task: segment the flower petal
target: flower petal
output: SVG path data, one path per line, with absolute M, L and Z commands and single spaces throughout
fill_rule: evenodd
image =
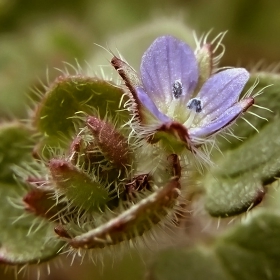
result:
M 159 111 L 155 104 L 143 89 L 144 88 L 138 87 L 136 89 L 137 96 L 142 105 L 147 109 L 156 117 L 162 122 L 169 122 L 170 120 L 170 118 L 165 115 L 161 112 Z
M 235 104 L 227 110 L 216 119 L 215 120 L 200 127 L 192 128 L 188 129 L 190 139 L 203 138 L 205 138 L 216 133 L 217 132 L 224 129 L 232 123 L 240 114 L 248 109 L 254 103 L 254 99 L 252 98 L 247 98 Z
M 147 93 L 159 108 L 165 107 L 175 98 L 179 98 L 181 94 L 189 99 L 197 84 L 198 78 L 198 65 L 193 50 L 185 43 L 171 36 L 163 36 L 156 39 L 144 54 L 142 58 L 142 62 L 140 67 L 142 82 Z
M 208 123 L 222 114 L 235 103 L 238 101 L 240 93 L 243 89 L 249 78 L 249 73 L 245 69 L 241 68 L 235 68 L 233 69 L 229 69 L 218 73 L 209 78 L 206 82 L 202 87 L 196 98 L 201 100 L 202 107 L 202 111 L 200 115 L 197 115 L 198 119 L 200 116 L 202 123 Z

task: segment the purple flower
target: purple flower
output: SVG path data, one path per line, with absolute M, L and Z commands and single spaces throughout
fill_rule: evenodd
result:
M 249 74 L 244 68 L 233 68 L 218 72 L 209 77 L 200 88 L 198 87 L 201 67 L 198 63 L 195 53 L 187 44 L 171 36 L 163 36 L 156 39 L 143 55 L 140 70 L 140 78 L 136 78 L 135 72 L 124 62 L 114 57 L 112 63 L 123 78 L 133 97 L 143 130 L 148 129 L 152 135 L 156 136 L 157 132 L 163 132 L 171 134 L 181 141 L 185 143 L 189 149 L 202 144 L 205 140 L 228 127 L 244 112 L 254 103 L 254 99 L 250 97 L 242 99 L 238 98 L 249 78 Z

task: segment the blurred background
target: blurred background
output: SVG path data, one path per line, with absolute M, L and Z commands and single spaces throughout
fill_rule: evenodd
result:
M 66 62 L 76 66 L 78 61 L 82 67 L 90 68 L 98 73 L 99 65 L 107 65 L 108 73 L 112 71 L 109 64 L 106 51 L 94 44 L 97 44 L 116 51 L 116 49 L 137 69 L 141 59 L 141 54 L 158 35 L 167 33 L 193 41 L 191 35 L 192 29 L 199 35 L 206 33 L 211 29 L 214 38 L 219 32 L 229 30 L 223 42 L 226 47 L 226 52 L 222 60 L 222 65 L 233 66 L 239 65 L 250 68 L 259 63 L 262 67 L 277 66 L 280 60 L 280 1 L 254 0 L 143 0 L 139 1 L 123 0 L 82 0 L 78 1 L 66 0 L 28 0 L 0 0 L 0 119 L 11 119 L 15 117 L 26 118 L 28 98 L 34 88 L 40 88 L 60 74 L 57 69 L 63 69 Z M 61 265 L 51 265 L 53 272 L 50 277 L 46 275 L 46 269 L 42 268 L 41 279 L 79 280 L 94 279 L 117 279 L 142 279 L 146 264 L 137 253 L 133 252 L 122 260 L 115 260 L 113 265 L 110 258 L 104 261 L 104 266 L 86 263 L 82 265 L 76 264 L 69 266 L 69 260 Z M 15 279 L 12 271 L 4 272 L 5 268 L 0 268 L 0 279 Z M 24 279 L 36 279 L 36 272 L 31 269 L 29 275 Z

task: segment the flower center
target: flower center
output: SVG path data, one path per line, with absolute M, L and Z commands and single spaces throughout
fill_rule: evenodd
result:
M 180 79 L 174 81 L 172 85 L 172 94 L 174 98 L 171 101 L 167 106 L 165 111 L 163 112 L 168 116 L 172 118 L 172 119 L 184 124 L 187 128 L 194 127 L 196 126 L 199 119 L 196 118 L 197 114 L 202 112 L 202 107 L 203 105 L 201 99 L 197 98 L 193 98 L 188 101 L 187 104 L 180 98 L 183 94 L 183 87 Z

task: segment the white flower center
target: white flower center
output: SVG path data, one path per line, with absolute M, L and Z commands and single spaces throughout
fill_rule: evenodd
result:
M 202 101 L 198 98 L 193 98 L 188 101 L 187 104 L 185 98 L 183 98 L 183 87 L 180 79 L 174 81 L 172 85 L 172 93 L 173 99 L 165 105 L 166 107 L 161 111 L 172 119 L 181 123 L 188 128 L 194 127 L 198 126 L 201 118 L 201 114 L 203 107 Z

